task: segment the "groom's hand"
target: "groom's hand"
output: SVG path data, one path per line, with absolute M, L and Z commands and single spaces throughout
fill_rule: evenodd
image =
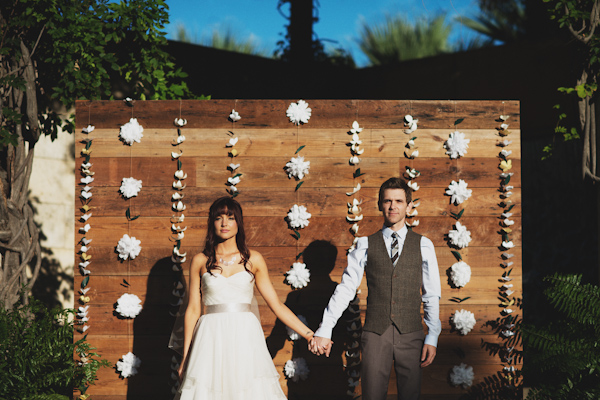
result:
M 430 365 L 433 361 L 436 355 L 436 347 L 431 345 L 425 344 L 423 346 L 421 360 L 421 367 L 426 367 Z
M 328 338 L 313 336 L 313 337 L 309 346 L 310 351 L 315 354 L 320 355 L 324 354 L 329 357 L 331 350 L 333 342 Z

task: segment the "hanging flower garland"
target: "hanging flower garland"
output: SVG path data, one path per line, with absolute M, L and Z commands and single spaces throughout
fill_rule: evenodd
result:
M 284 366 L 284 373 L 286 377 L 294 382 L 298 382 L 300 380 L 306 380 L 308 377 L 310 371 L 309 370 L 308 365 L 305 359 L 300 357 L 301 358 L 295 358 L 286 362 Z
M 83 234 L 79 242 L 81 246 L 79 250 L 80 256 L 79 268 L 83 279 L 80 285 L 80 295 L 79 300 L 82 305 L 78 307 L 76 315 L 79 326 L 78 331 L 84 334 L 89 328 L 89 303 L 92 299 L 87 294 L 90 288 L 89 285 L 91 271 L 90 267 L 92 255 L 88 253 L 90 252 L 92 239 L 88 239 L 87 236 L 91 229 L 90 219 L 92 215 L 90 204 L 92 197 L 92 193 L 90 184 L 93 183 L 95 172 L 91 171 L 92 165 L 91 158 L 93 139 L 88 135 L 94 131 L 95 126 L 89 125 L 81 130 L 86 136 L 81 142 L 86 145 L 81 151 L 84 160 L 80 167 L 82 177 L 79 182 L 84 186 L 80 193 L 80 198 L 83 204 L 80 209 L 83 213 L 79 219 L 86 224 L 78 230 Z
M 352 137 L 348 144 L 350 148 L 350 153 L 349 164 L 355 167 L 352 177 L 355 185 L 352 191 L 345 194 L 348 196 L 353 196 L 361 190 L 361 186 L 360 182 L 356 182 L 357 178 L 365 175 L 357 165 L 360 163 L 360 156 L 364 153 L 364 149 L 359 147 L 363 143 L 360 139 L 360 134 L 364 128 L 359 125 L 358 121 L 353 121 L 351 128 L 348 133 Z M 347 222 L 352 224 L 350 231 L 353 236 L 353 242 L 347 251 L 350 252 L 355 249 L 358 239 L 359 223 L 363 218 L 361 205 L 362 201 L 355 197 L 354 197 L 351 202 L 347 202 L 348 214 L 346 217 Z
M 465 335 L 471 331 L 475 325 L 476 321 L 474 314 L 472 312 L 462 309 L 460 310 L 456 310 L 452 318 L 452 322 L 453 326 L 461 335 Z
M 121 140 L 126 144 L 131 146 L 135 142 L 140 143 L 143 136 L 143 127 L 139 123 L 136 118 L 131 118 L 129 122 L 121 126 L 119 135 Z
M 405 150 L 404 154 L 407 159 L 409 159 L 409 165 L 405 167 L 404 177 L 408 180 L 407 184 L 414 192 L 418 191 L 420 187 L 415 180 L 421 176 L 421 172 L 412 167 L 412 160 L 419 156 L 419 152 L 415 143 L 417 136 L 412 136 L 405 146 L 407 150 Z M 416 217 L 418 216 L 418 210 L 417 208 L 420 204 L 419 198 L 413 198 L 413 208 L 409 215 L 407 213 L 406 225 L 410 228 L 418 226 L 420 222 Z M 418 119 L 413 118 L 413 115 L 408 114 L 403 117 L 404 129 L 404 133 L 408 135 L 413 134 L 417 129 Z
M 240 139 L 232 135 L 229 140 L 225 146 L 229 149 L 228 155 L 231 159 L 232 162 L 226 168 L 231 172 L 231 176 L 227 180 L 226 184 L 228 187 L 227 192 L 234 198 L 239 195 L 239 191 L 236 185 L 239 184 L 242 176 L 242 174 L 237 171 L 241 164 L 235 164 L 233 161 L 239 154 L 237 150 L 234 147 Z M 232 123 L 232 125 L 242 119 L 238 112 L 233 109 L 228 118 Z M 229 132 L 233 135 L 235 133 Z
M 138 373 L 138 369 L 141 365 L 141 360 L 131 352 L 126 353 L 128 354 L 123 355 L 121 361 L 116 362 L 116 368 L 120 373 L 123 378 L 128 378 L 133 376 Z
M 142 309 L 141 300 L 137 295 L 133 294 L 125 293 L 117 301 L 116 312 L 125 318 L 134 318 L 140 313 Z
M 502 211 L 500 217 L 502 258 L 501 266 L 504 270 L 500 280 L 502 284 L 499 291 L 501 312 L 501 319 L 499 329 L 499 336 L 505 342 L 500 353 L 502 361 L 509 364 L 502 369 L 504 379 L 513 387 L 514 381 L 520 375 L 520 371 L 512 365 L 516 360 L 515 354 L 521 353 L 515 350 L 517 319 L 513 314 L 513 306 L 517 306 L 516 300 L 513 296 L 513 287 L 511 275 L 513 262 L 509 260 L 515 255 L 509 251 L 515 246 L 510 236 L 515 222 L 511 218 L 514 205 L 511 199 L 513 186 L 509 185 L 514 172 L 510 172 L 512 168 L 512 160 L 508 158 L 513 152 L 507 147 L 513 142 L 505 138 L 510 134 L 507 122 L 509 115 L 501 115 L 497 121 L 501 124 L 497 131 L 501 139 L 496 143 L 501 149 L 498 155 L 500 160 L 499 169 L 503 172 L 499 173 L 500 183 L 500 193 Z
M 450 376 L 450 381 L 453 386 L 460 386 L 466 389 L 473 385 L 474 375 L 473 367 L 469 366 L 464 363 L 462 363 L 453 367 Z

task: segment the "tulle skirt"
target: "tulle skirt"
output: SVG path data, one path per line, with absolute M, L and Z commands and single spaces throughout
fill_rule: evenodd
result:
M 280 376 L 275 368 L 267 348 L 262 328 L 256 316 L 250 312 L 226 312 L 203 315 L 200 319 L 191 348 L 184 378 L 180 390 L 180 400 L 281 400 L 286 399 L 279 382 Z

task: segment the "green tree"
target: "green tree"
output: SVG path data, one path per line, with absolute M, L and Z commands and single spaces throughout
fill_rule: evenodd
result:
M 374 26 L 363 24 L 360 34 L 359 45 L 361 50 L 368 58 L 371 65 L 396 65 L 403 61 L 437 55 L 451 51 L 448 39 L 451 29 L 450 25 L 446 23 L 444 15 L 429 19 L 419 19 L 413 22 L 399 16 L 393 17 L 387 16 L 384 22 Z
M 555 274 L 543 279 L 550 284 L 545 293 L 556 314 L 556 319 L 541 328 L 529 325 L 521 327 L 524 340 L 528 351 L 525 372 L 532 371 L 530 384 L 534 386 L 527 399 L 536 400 L 554 399 L 561 400 L 600 399 L 600 287 L 590 284 L 583 284 L 581 276 Z
M 574 67 L 577 75 L 570 80 L 569 86 L 558 88 L 563 92 L 576 97 L 578 108 L 579 125 L 568 128 L 564 124 L 566 113 L 560 113 L 555 133 L 562 136 L 564 141 L 583 138 L 583 148 L 581 164 L 583 180 L 587 178 L 600 183 L 600 169 L 597 160 L 597 150 L 599 141 L 597 125 L 600 120 L 600 108 L 598 100 L 598 77 L 600 73 L 600 36 L 596 29 L 600 29 L 600 0 L 544 0 L 544 2 L 549 3 L 551 18 L 557 22 L 561 28 L 568 31 L 572 39 L 576 40 L 579 46 L 579 57 L 574 62 Z M 552 154 L 552 143 L 544 149 L 547 157 Z M 560 104 L 554 107 L 560 109 Z
M 28 188 L 35 148 L 40 135 L 49 135 L 54 139 L 60 129 L 73 133 L 75 118 L 61 119 L 59 110 L 72 108 L 76 99 L 110 99 L 114 82 L 122 81 L 124 95 L 139 99 L 170 99 L 191 96 L 183 80 L 185 76 L 174 64 L 163 48 L 167 44 L 163 30 L 168 21 L 167 4 L 161 0 L 124 0 L 117 2 L 106 0 L 11 0 L 0 2 L 0 166 L 0 301 L 7 310 L 18 300 L 21 286 L 30 289 L 38 275 L 42 259 L 38 230 L 33 221 L 33 213 L 28 201 Z M 22 296 L 22 302 L 27 303 L 27 289 Z
M 497 42 L 506 43 L 515 42 L 522 39 L 526 36 L 527 17 L 525 5 L 525 0 L 479 0 L 479 6 L 480 10 L 479 15 L 473 18 L 463 17 L 457 18 L 458 22 L 484 36 L 486 39 L 483 44 L 490 45 Z

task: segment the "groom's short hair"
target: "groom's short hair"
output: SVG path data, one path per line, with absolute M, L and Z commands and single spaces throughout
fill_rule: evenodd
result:
M 392 177 L 385 181 L 381 186 L 379 190 L 378 206 L 381 211 L 381 204 L 383 197 L 383 195 L 386 189 L 400 189 L 404 190 L 406 198 L 407 204 L 412 201 L 412 193 L 413 191 L 403 179 L 396 177 Z

